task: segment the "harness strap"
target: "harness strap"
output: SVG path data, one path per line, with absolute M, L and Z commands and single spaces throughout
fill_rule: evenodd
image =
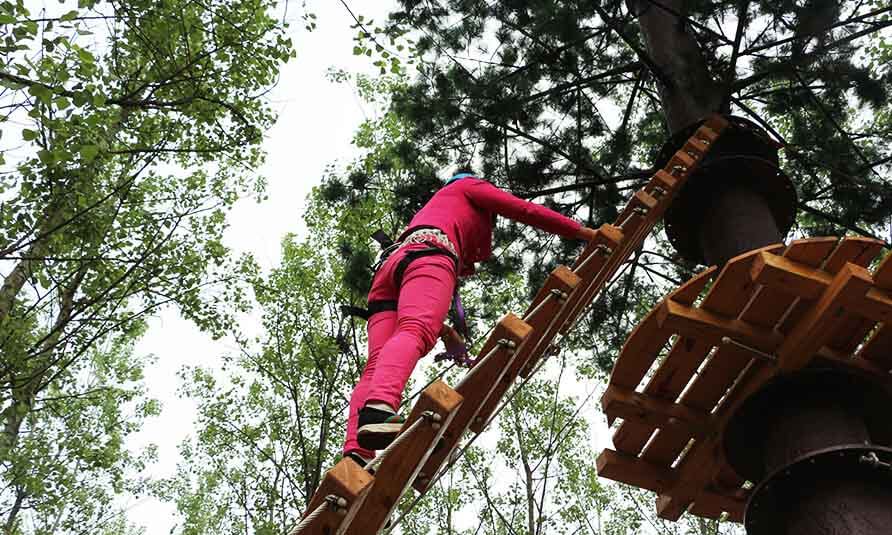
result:
M 367 308 L 363 308 L 346 305 L 342 305 L 340 309 L 343 315 L 353 316 L 367 321 L 374 315 L 380 312 L 397 310 L 397 300 L 376 300 L 369 302 Z

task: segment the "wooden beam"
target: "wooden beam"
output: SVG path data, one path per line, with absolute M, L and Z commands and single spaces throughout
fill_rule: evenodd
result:
M 673 486 L 677 480 L 677 475 L 673 469 L 647 462 L 633 456 L 620 453 L 606 448 L 597 459 L 597 471 L 599 476 L 649 490 L 659 493 Z
M 728 513 L 728 520 L 738 523 L 742 523 L 744 519 L 744 514 L 747 502 L 746 498 L 734 496 L 730 496 L 716 492 L 704 492 L 698 496 L 688 510 L 692 514 L 701 517 L 713 519 L 721 519 L 724 513 Z
M 674 486 L 678 481 L 678 470 L 650 463 L 633 456 L 606 449 L 599 456 L 597 460 L 598 476 L 660 493 Z M 745 499 L 732 496 L 726 496 L 716 492 L 705 490 L 696 497 L 700 503 L 699 511 L 709 518 L 718 518 L 722 512 L 726 512 L 736 521 L 740 521 L 745 504 Z M 657 506 L 663 499 L 662 495 Z
M 701 339 L 716 346 L 721 345 L 724 337 L 729 337 L 741 343 L 746 344 L 766 352 L 772 352 L 779 347 L 783 339 L 780 334 L 739 320 L 717 315 L 701 309 L 680 304 L 670 300 L 665 300 L 659 307 L 657 315 L 658 323 L 661 328 L 670 330 L 692 338 Z
M 490 356 L 476 365 L 455 388 L 456 392 L 463 398 L 463 402 L 450 423 L 444 431 L 438 451 L 431 453 L 414 482 L 413 487 L 420 492 L 424 491 L 431 480 L 450 456 L 486 401 L 502 378 L 511 362 L 520 355 L 517 351 L 533 330 L 531 326 L 510 313 L 501 319 L 480 352 L 481 357 Z M 502 341 L 506 341 L 515 346 L 505 345 Z
M 424 418 L 425 413 L 431 412 L 439 416 L 441 420 L 438 425 L 425 421 L 420 422 L 414 432 L 387 454 L 379 466 L 366 498 L 354 517 L 341 528 L 344 535 L 366 535 L 380 531 L 395 508 L 403 494 L 415 479 L 421 468 L 462 404 L 462 396 L 441 381 L 436 381 L 422 392 L 404 426 L 404 430 L 410 429 L 415 422 Z
M 582 311 L 602 288 L 605 279 L 603 272 L 608 271 L 607 267 L 613 258 L 618 257 L 620 247 L 624 240 L 624 233 L 618 228 L 611 225 L 602 225 L 598 230 L 597 235 L 588 245 L 580 259 L 574 264 L 573 271 L 583 280 L 570 296 L 566 305 L 559 318 L 561 327 L 560 332 L 566 334 L 575 322 Z M 602 252 L 605 247 L 610 250 L 610 254 L 606 255 Z
M 656 197 L 655 188 L 659 188 L 664 191 L 670 196 L 677 192 L 679 184 L 678 179 L 667 172 L 661 169 L 654 174 L 646 188 L 648 188 L 651 195 Z
M 328 508 L 311 523 L 293 535 L 327 535 L 335 533 L 348 516 L 354 516 L 372 483 L 373 477 L 352 460 L 344 458 L 326 473 L 310 502 L 303 518 L 307 516 L 325 502 L 327 497 L 331 495 L 345 500 L 345 507 L 340 511 Z
M 834 278 L 821 297 L 786 338 L 777 352 L 781 370 L 786 372 L 800 369 L 806 365 L 826 342 L 832 334 L 832 328 L 838 316 L 843 313 L 847 303 L 862 299 L 872 285 L 872 280 L 868 271 L 864 268 L 851 264 L 846 264 Z
M 881 289 L 892 290 L 892 253 L 888 253 L 874 272 L 875 285 Z
M 525 360 L 519 372 L 520 377 L 528 378 L 553 342 L 559 331 L 561 320 L 559 316 L 573 292 L 581 284 L 582 280 L 579 276 L 565 266 L 559 266 L 552 273 L 540 293 L 558 291 L 563 297 L 557 302 L 553 300 L 549 303 L 548 310 L 538 315 L 537 328 L 540 334 L 535 341 L 529 343 L 529 356 Z M 525 315 L 531 317 L 544 298 L 537 294 Z
M 673 402 L 639 393 L 614 385 L 609 385 L 602 399 L 602 405 L 611 425 L 616 418 L 643 424 L 651 428 L 679 428 L 694 435 L 705 436 L 715 431 L 710 414 L 703 413 Z
M 627 339 L 611 373 L 610 383 L 627 389 L 635 389 L 656 359 L 660 350 L 666 344 L 673 332 L 667 329 L 661 329 L 658 323 L 656 309 L 654 309 L 637 325 Z M 711 280 L 716 271 L 715 266 L 703 271 L 670 294 L 671 299 L 691 305 Z
M 832 284 L 834 277 L 820 270 L 810 268 L 774 255 L 763 254 L 758 259 L 751 272 L 752 279 L 759 284 L 763 284 L 775 290 L 789 292 L 805 299 L 814 300 L 822 296 L 828 287 Z M 849 300 L 843 303 L 854 312 L 874 321 L 881 322 L 892 322 L 892 299 L 887 292 L 872 287 L 873 279 L 865 269 L 866 279 L 870 286 L 863 295 L 851 295 Z
M 494 385 L 491 392 L 472 421 L 470 427 L 473 432 L 480 433 L 485 429 L 485 425 L 495 411 L 499 403 L 529 361 L 538 359 L 552 341 L 558 330 L 562 313 L 567 308 L 567 302 L 557 298 L 549 292 L 555 290 L 563 294 L 572 295 L 581 285 L 581 279 L 565 267 L 559 266 L 550 275 L 544 287 L 524 315 L 525 320 L 532 328 L 532 332 L 518 349 L 518 356 L 512 360 L 504 374 Z

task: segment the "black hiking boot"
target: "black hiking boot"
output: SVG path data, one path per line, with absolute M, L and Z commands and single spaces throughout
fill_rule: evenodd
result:
M 406 419 L 398 414 L 370 407 L 360 408 L 357 436 L 357 441 L 362 448 L 370 450 L 383 450 L 394 440 L 401 430 Z

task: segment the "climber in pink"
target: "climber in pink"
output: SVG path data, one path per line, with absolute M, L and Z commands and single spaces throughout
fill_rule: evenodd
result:
M 444 325 L 458 277 L 474 274 L 474 263 L 488 259 L 492 253 L 492 235 L 495 216 L 500 215 L 567 238 L 590 240 L 594 235 L 594 230 L 547 208 L 518 198 L 468 173 L 460 173 L 448 181 L 414 217 L 398 240 L 399 247 L 390 254 L 376 272 L 369 295 L 368 358 L 365 369 L 351 396 L 344 453 L 363 465 L 395 438 L 404 420 L 397 412 L 405 386 L 418 360 L 433 348 L 439 335 L 446 342 L 455 342 L 458 333 Z

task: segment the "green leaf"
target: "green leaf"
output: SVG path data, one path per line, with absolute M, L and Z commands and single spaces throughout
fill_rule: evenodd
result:
M 0 24 L 6 25 L 7 24 L 12 24 L 16 22 L 16 18 L 14 16 L 7 14 L 0 14 Z
M 92 162 L 98 154 L 99 148 L 97 145 L 82 145 L 79 151 L 82 158 L 87 162 Z
M 63 21 L 70 21 L 76 19 L 80 13 L 76 10 L 72 10 L 59 17 Z
M 353 49 L 353 55 L 361 55 L 363 54 L 363 50 L 362 48 L 358 46 L 354 46 Z
M 43 164 L 48 165 L 52 164 L 54 161 L 54 156 L 52 152 L 43 148 L 42 150 L 39 150 L 37 154 L 39 159 Z
M 23 129 L 22 132 L 22 138 L 26 141 L 32 141 L 38 138 L 38 132 L 31 130 L 27 129 Z
M 95 93 L 92 98 L 92 102 L 94 106 L 99 107 L 104 106 L 107 101 L 107 99 L 105 95 L 99 93 Z
M 51 104 L 52 98 L 52 91 L 48 88 L 42 85 L 33 85 L 29 87 L 29 93 L 45 104 Z

